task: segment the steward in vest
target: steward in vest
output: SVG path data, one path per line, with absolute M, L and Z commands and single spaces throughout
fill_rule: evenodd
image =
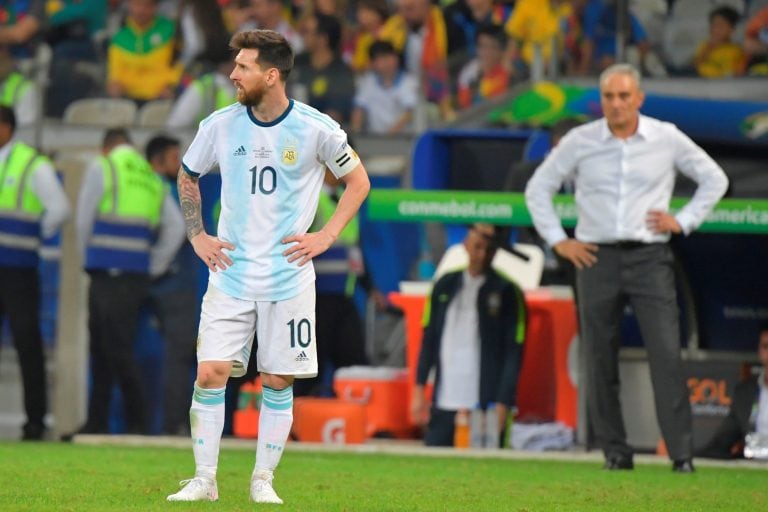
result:
M 87 420 L 77 433 L 107 433 L 111 392 L 115 379 L 120 386 L 125 406 L 126 429 L 131 433 L 147 433 L 145 398 L 146 394 L 140 369 L 134 356 L 134 347 L 141 307 L 148 297 L 150 278 L 165 272 L 184 238 L 183 218 L 166 185 L 140 153 L 131 146 L 127 132 L 121 128 L 107 131 L 102 146 L 102 155 L 86 170 L 78 202 L 77 217 L 78 242 L 84 255 L 84 266 L 90 277 L 89 302 L 89 317 L 92 387 Z
M 237 91 L 229 77 L 233 65 L 228 53 L 223 61 L 217 64 L 216 70 L 201 76 L 190 83 L 174 104 L 166 123 L 168 128 L 176 128 L 194 126 L 211 113 L 237 101 Z
M 42 240 L 55 235 L 69 214 L 69 203 L 48 159 L 26 144 L 13 140 L 16 123 L 13 109 L 7 106 L 0 106 L 0 284 L 0 322 L 8 319 L 14 344 L 18 354 L 24 390 L 24 403 L 27 421 L 23 428 L 23 439 L 41 439 L 45 431 L 44 418 L 47 408 L 47 399 L 43 344 L 39 322 L 40 289 L 38 271 L 38 251 Z
M 0 50 L 0 105 L 13 108 L 16 116 L 16 122 L 21 126 L 32 124 L 37 118 L 39 108 L 34 83 L 16 70 L 14 62 L 6 50 Z

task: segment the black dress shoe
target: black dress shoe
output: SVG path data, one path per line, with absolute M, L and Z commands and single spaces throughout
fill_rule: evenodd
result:
M 677 460 L 673 461 L 673 465 L 672 468 L 673 472 L 684 473 L 693 473 L 695 470 L 691 459 L 685 459 L 681 460 Z
M 633 461 L 631 457 L 614 456 L 606 458 L 603 469 L 608 470 L 630 470 L 634 469 Z
M 45 435 L 46 429 L 44 425 L 33 423 L 26 423 L 23 427 L 22 441 L 33 441 L 42 440 Z

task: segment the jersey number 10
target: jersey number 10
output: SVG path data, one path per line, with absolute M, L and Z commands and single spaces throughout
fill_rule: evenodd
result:
M 251 194 L 256 194 L 257 188 L 262 194 L 269 195 L 275 191 L 277 182 L 275 169 L 269 165 L 259 169 L 255 166 L 248 170 L 252 173 L 251 186 Z
M 291 339 L 290 344 L 291 348 L 294 348 L 297 342 L 300 347 L 305 348 L 309 346 L 311 342 L 311 325 L 309 319 L 303 318 L 297 322 L 293 319 L 287 323 L 290 329 L 290 337 Z

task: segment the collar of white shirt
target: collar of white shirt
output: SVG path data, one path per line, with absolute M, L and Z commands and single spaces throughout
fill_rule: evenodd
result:
M 649 120 L 646 116 L 640 115 L 638 122 L 638 128 L 633 137 L 637 135 L 646 140 L 650 140 L 652 133 Z M 602 140 L 607 141 L 613 138 L 615 138 L 608 126 L 607 120 L 603 116 L 601 126 L 601 134 Z

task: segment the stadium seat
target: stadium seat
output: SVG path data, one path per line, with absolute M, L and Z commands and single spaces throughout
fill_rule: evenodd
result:
M 544 265 L 544 253 L 538 246 L 530 244 L 515 244 L 513 248 L 528 257 L 528 262 L 504 249 L 498 249 L 492 262 L 492 267 L 502 274 L 514 280 L 522 290 L 532 290 L 539 287 Z M 447 249 L 436 269 L 433 280 L 436 280 L 447 272 L 466 267 L 468 263 L 468 256 L 463 244 L 455 244 Z
M 86 98 L 73 101 L 68 105 L 63 114 L 63 123 L 71 124 L 112 127 L 113 126 L 129 126 L 133 125 L 137 110 L 137 106 L 132 100 L 115 98 Z
M 679 70 L 692 69 L 695 52 L 699 44 L 708 37 L 708 23 L 706 14 L 701 12 L 697 15 L 689 17 L 672 16 L 665 25 L 663 51 L 665 62 L 674 69 Z
M 157 100 L 149 101 L 140 108 L 139 107 L 136 123 L 138 126 L 145 127 L 160 127 L 165 126 L 168 117 L 173 105 L 173 101 L 169 99 L 159 99 Z

